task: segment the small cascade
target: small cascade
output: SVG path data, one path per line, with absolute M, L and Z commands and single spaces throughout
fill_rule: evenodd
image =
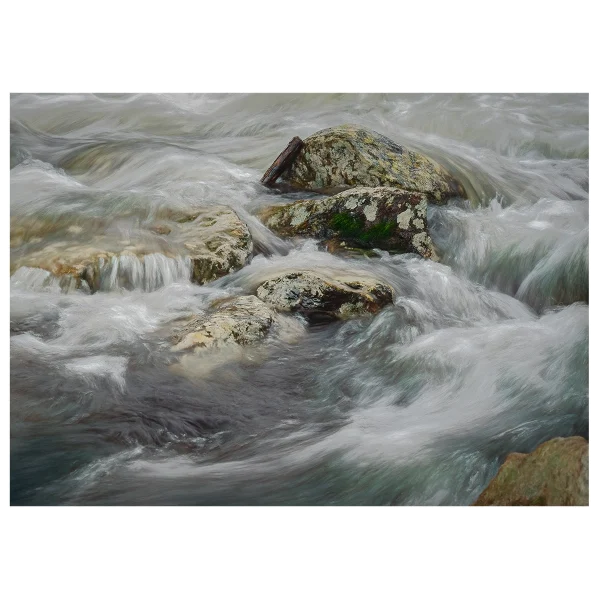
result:
M 86 276 L 86 281 L 93 291 L 112 291 L 120 289 L 134 290 L 139 289 L 150 292 L 173 283 L 189 281 L 191 272 L 191 261 L 189 257 L 168 257 L 159 253 L 152 253 L 140 258 L 132 255 L 125 254 L 113 257 L 108 261 L 101 259 L 93 273 L 93 279 Z
M 115 256 L 108 260 L 100 258 L 96 264 L 88 266 L 80 280 L 71 274 L 58 277 L 46 270 L 38 268 L 21 267 L 11 277 L 11 286 L 17 289 L 39 292 L 45 290 L 69 292 L 81 289 L 89 293 L 115 291 L 123 289 L 151 292 L 177 282 L 186 282 L 190 280 L 191 270 L 191 259 L 187 257 L 168 257 L 158 252 L 140 257 L 127 254 Z
M 24 267 L 20 267 L 11 277 L 11 287 L 15 289 L 40 292 L 46 290 L 56 291 L 60 289 L 58 278 L 54 277 L 49 271 L 40 268 Z

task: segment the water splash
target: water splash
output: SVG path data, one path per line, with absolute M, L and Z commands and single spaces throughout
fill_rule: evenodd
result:
M 191 259 L 187 257 L 177 257 L 171 258 L 159 253 L 154 253 L 140 257 L 124 254 L 112 257 L 109 261 L 100 260 L 98 271 L 99 284 L 97 288 L 101 291 L 112 291 L 122 289 L 139 289 L 150 292 L 173 283 L 189 281 L 191 274 Z
M 448 208 L 434 211 L 432 237 L 443 253 L 444 261 L 461 273 L 491 288 L 510 294 L 526 302 L 538 311 L 550 306 L 588 300 L 588 203 L 543 199 L 532 205 L 502 207 L 496 200 L 487 208 L 471 211 Z

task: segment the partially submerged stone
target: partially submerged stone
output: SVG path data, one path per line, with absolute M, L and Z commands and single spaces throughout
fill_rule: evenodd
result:
M 141 226 L 125 226 L 102 228 L 98 223 L 68 226 L 59 231 L 54 223 L 38 226 L 40 234 L 34 238 L 22 232 L 29 224 L 10 223 L 15 229 L 15 235 L 11 235 L 11 274 L 22 267 L 27 267 L 44 269 L 60 280 L 62 286 L 68 289 L 81 286 L 83 281 L 92 292 L 119 282 L 124 287 L 137 287 L 147 271 L 160 270 L 162 263 L 178 277 L 182 276 L 181 270 L 185 268 L 192 281 L 203 284 L 240 269 L 250 261 L 253 251 L 253 244 L 249 230 L 232 209 L 226 206 L 216 205 L 181 211 L 165 210 L 154 222 Z
M 210 314 L 193 316 L 181 326 L 177 328 L 172 336 L 172 350 L 176 355 L 176 360 L 168 368 L 174 373 L 193 380 L 199 380 L 212 376 L 217 372 L 220 379 L 227 376 L 227 367 L 235 368 L 242 366 L 253 367 L 264 362 L 277 351 L 279 343 L 295 344 L 305 335 L 305 325 L 301 320 L 291 316 L 280 315 L 255 296 L 243 296 L 214 302 Z
M 317 132 L 304 140 L 304 145 L 288 169 L 281 175 L 280 180 L 295 189 L 317 191 L 328 194 L 359 186 L 375 187 L 390 186 L 426 194 L 433 202 L 444 203 L 451 197 L 467 198 L 464 188 L 447 170 L 430 158 L 401 146 L 380 134 L 352 125 L 342 125 Z
M 255 296 L 250 295 L 240 297 L 221 303 L 214 312 L 206 316 L 194 316 L 174 335 L 172 350 L 177 351 L 191 350 L 196 353 L 209 348 L 219 348 L 233 344 L 240 345 L 246 345 L 251 344 L 265 337 L 268 333 L 275 320 L 276 315 L 273 310 Z
M 264 223 L 279 235 L 288 236 L 306 236 L 322 240 L 342 242 L 347 246 L 357 248 L 376 248 L 397 252 L 416 252 L 427 258 L 438 259 L 427 228 L 427 196 L 423 194 L 390 187 L 357 187 L 326 198 L 302 200 L 286 205 L 279 205 L 266 209 L 261 216 Z
M 313 271 L 292 271 L 265 281 L 258 287 L 256 294 L 260 299 L 279 310 L 299 313 L 312 321 L 349 318 L 377 312 L 393 301 L 393 289 L 386 284 L 367 277 L 347 275 L 332 277 Z
M 202 284 L 236 271 L 240 269 L 250 262 L 253 251 L 253 243 L 248 227 L 233 210 L 225 206 L 216 206 L 200 209 L 189 217 L 188 221 L 178 221 L 178 225 L 173 225 L 178 231 L 177 237 L 184 247 L 184 254 L 190 257 L 192 261 L 192 281 Z
M 509 455 L 496 476 L 476 501 L 474 505 L 495 505 L 506 506 L 541 505 L 556 506 L 589 505 L 589 444 L 583 437 L 570 437 L 568 438 L 555 438 L 540 445 L 531 454 L 513 453 Z

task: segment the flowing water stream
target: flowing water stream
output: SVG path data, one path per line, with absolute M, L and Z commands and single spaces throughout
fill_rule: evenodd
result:
M 528 452 L 555 436 L 588 435 L 588 95 L 15 95 L 11 97 L 11 235 L 28 244 L 43 238 L 60 244 L 65 230 L 124 236 L 165 208 L 229 204 L 250 227 L 257 255 L 241 270 L 202 287 L 189 282 L 190 258 L 153 253 L 143 259 L 123 258 L 103 266 L 101 291 L 64 290 L 41 269 L 20 268 L 11 275 L 11 504 L 187 504 L 466 505 L 474 502 L 510 451 Z M 315 242 L 291 243 L 272 234 L 254 216 L 260 207 L 302 196 L 296 193 L 282 196 L 259 185 L 260 176 L 294 135 L 304 138 L 317 130 L 343 123 L 359 124 L 433 157 L 461 178 L 473 202 L 429 207 L 430 233 L 443 258 L 439 264 L 408 254 L 345 259 L 319 250 Z M 374 317 L 311 326 L 292 318 L 289 332 L 191 379 L 174 372 L 168 334 L 174 320 L 204 310 L 216 298 L 253 292 L 269 272 L 316 266 L 332 271 L 368 271 L 393 286 L 397 300 Z

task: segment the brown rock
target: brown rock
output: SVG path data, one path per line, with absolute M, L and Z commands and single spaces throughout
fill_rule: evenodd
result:
M 531 454 L 513 453 L 509 455 L 497 474 L 474 504 L 481 506 L 489 505 L 508 506 L 585 506 L 589 505 L 589 444 L 583 437 L 570 437 L 568 438 L 555 438 L 540 445 Z
M 240 269 L 250 261 L 253 251 L 253 245 L 249 230 L 232 209 L 226 206 L 214 205 L 182 211 L 164 210 L 157 221 L 141 228 L 133 220 L 124 228 L 112 228 L 93 221 L 72 225 L 66 221 L 61 229 L 60 224 L 54 221 L 48 223 L 13 220 L 11 226 L 11 274 L 23 267 L 38 268 L 48 271 L 66 290 L 80 287 L 84 281 L 92 292 L 117 284 L 123 287 L 138 287 L 147 279 L 160 280 L 160 269 L 171 269 L 168 278 L 189 275 L 192 281 L 203 284 Z M 33 238 L 30 231 L 38 234 Z

